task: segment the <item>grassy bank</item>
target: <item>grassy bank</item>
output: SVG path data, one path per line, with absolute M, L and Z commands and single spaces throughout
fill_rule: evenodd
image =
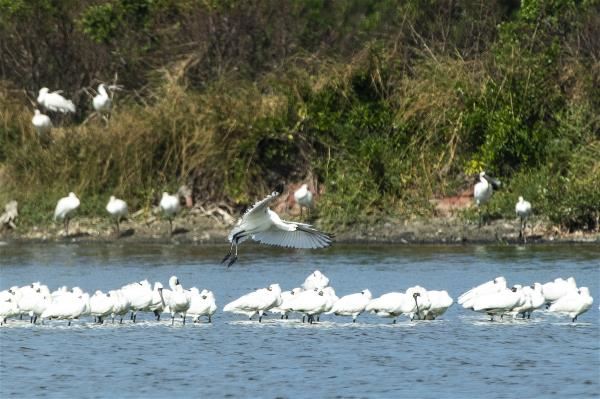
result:
M 153 207 L 163 190 L 174 191 L 182 184 L 191 186 L 197 203 L 226 204 L 240 209 L 281 184 L 311 179 L 322 189 L 315 216 L 325 229 L 383 220 L 387 217 L 432 216 L 431 198 L 453 195 L 473 185 L 473 176 L 483 169 L 499 177 L 505 184 L 488 205 L 492 218 L 513 217 L 518 194 L 533 202 L 534 212 L 569 230 L 597 228 L 600 215 L 599 56 L 596 35 L 599 21 L 598 2 L 528 1 L 526 8 L 489 5 L 476 10 L 468 2 L 431 4 L 411 1 L 400 7 L 390 2 L 346 2 L 352 6 L 329 9 L 325 2 L 309 2 L 290 11 L 301 21 L 284 27 L 266 16 L 277 7 L 264 1 L 248 18 L 257 25 L 241 26 L 244 1 L 206 7 L 182 1 L 144 11 L 118 8 L 119 1 L 110 2 L 113 12 L 123 12 L 121 37 L 95 21 L 109 11 L 80 1 L 73 11 L 61 10 L 53 18 L 71 20 L 81 49 L 72 61 L 86 67 L 96 56 L 106 71 L 88 70 L 87 81 L 76 82 L 46 70 L 58 65 L 34 63 L 48 82 L 24 79 L 32 97 L 39 85 L 64 88 L 78 100 L 79 114 L 56 121 L 49 141 L 38 138 L 31 125 L 32 107 L 6 57 L 0 99 L 0 201 L 19 200 L 22 224 L 48 223 L 57 199 L 74 190 L 82 198 L 81 215 L 102 216 L 108 197 L 113 194 L 128 200 L 131 210 Z M 115 108 L 108 125 L 99 118 L 88 119 L 90 99 L 75 90 L 120 72 L 126 90 L 115 97 Z M 168 14 L 185 11 L 189 16 L 170 26 L 169 40 L 146 43 L 131 32 L 139 22 L 126 13 L 145 17 L 147 30 L 164 28 Z M 195 39 L 205 51 L 173 46 L 207 18 L 217 26 L 215 35 Z M 227 29 L 226 22 L 253 32 L 253 52 L 232 51 L 228 46 L 248 44 Z M 50 4 L 41 0 L 30 8 L 8 11 L 3 29 L 11 30 L 30 10 Z M 124 66 L 110 62 L 125 44 L 139 50 Z M 287 35 L 293 43 L 282 49 L 274 39 Z M 19 41 L 11 36 L 4 49 L 19 49 Z M 256 30 L 270 33 L 269 40 L 259 41 Z M 218 56 L 212 46 L 223 46 Z M 28 30 L 29 37 L 44 33 Z

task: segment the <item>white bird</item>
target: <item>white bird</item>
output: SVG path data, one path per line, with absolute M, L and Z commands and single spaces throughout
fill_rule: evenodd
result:
M 110 293 L 104 294 L 101 290 L 97 290 L 90 298 L 89 302 L 90 308 L 90 315 L 97 319 L 98 324 L 103 324 L 103 318 L 112 314 L 114 306 L 114 299 Z
M 98 87 L 98 93 L 93 99 L 92 104 L 93 102 L 93 107 L 98 113 L 102 114 L 106 114 L 110 113 L 112 106 L 112 101 L 107 92 L 106 87 L 102 82 Z
M 237 249 L 239 244 L 249 238 L 264 244 L 292 248 L 311 248 L 311 249 L 328 247 L 333 240 L 330 236 L 315 229 L 311 226 L 307 224 L 282 220 L 276 213 L 269 209 L 269 205 L 276 199 L 279 193 L 273 191 L 273 193 L 257 203 L 251 208 L 239 219 L 234 228 L 230 231 L 228 239 L 231 243 L 230 252 L 223 258 L 222 264 L 232 256 L 233 248 L 235 245 L 235 254 L 229 262 L 228 267 L 232 265 L 237 259 Z
M 169 235 L 172 235 L 172 221 L 175 215 L 179 212 L 180 208 L 180 204 L 178 196 L 172 195 L 164 191 L 161 200 L 159 204 L 160 209 L 165 215 L 169 221 Z
M 549 305 L 555 302 L 564 296 L 572 292 L 577 291 L 577 285 L 574 277 L 569 277 L 566 281 L 562 278 L 556 278 L 554 281 L 546 283 L 542 285 L 542 292 L 544 296 L 546 303 Z
M 427 296 L 430 302 L 430 307 L 427 314 L 426 318 L 432 320 L 444 314 L 447 310 L 453 303 L 453 299 L 449 295 L 447 291 L 443 290 L 442 291 L 428 290 L 427 292 Z
M 481 226 L 482 222 L 481 206 L 488 202 L 491 197 L 493 193 L 493 188 L 500 188 L 500 182 L 497 180 L 489 176 L 483 171 L 479 175 L 479 181 L 474 187 L 474 196 L 475 202 L 478 208 L 479 216 L 479 226 Z
M 126 218 L 128 215 L 128 207 L 126 202 L 113 196 L 111 196 L 106 206 L 106 209 L 110 216 L 115 219 L 116 225 L 116 231 L 118 236 L 120 230 L 119 226 L 121 218 Z
M 37 132 L 40 137 L 46 137 L 53 127 L 53 125 L 48 115 L 42 114 L 37 108 L 33 117 L 32 118 L 32 123 Z
M 72 319 L 76 319 L 85 314 L 89 309 L 89 294 L 85 293 L 82 293 L 74 288 L 73 292 L 60 295 L 55 298 L 41 315 L 41 319 L 65 319 L 69 321 L 68 324 L 70 327 Z
M 120 324 L 122 324 L 123 316 L 127 314 L 130 310 L 130 303 L 127 297 L 123 293 L 121 289 L 111 290 L 110 289 L 109 293 L 113 299 L 113 307 L 111 315 L 112 323 L 114 323 L 115 316 L 120 316 Z
M 299 294 L 304 291 L 300 287 L 296 287 L 289 291 L 282 291 L 281 296 L 282 301 L 280 305 L 270 309 L 271 313 L 281 314 L 281 319 L 287 318 L 292 309 L 291 310 L 291 305 L 297 296 Z
M 60 219 L 64 221 L 65 235 L 68 236 L 68 228 L 69 222 L 71 215 L 80 205 L 80 201 L 76 195 L 72 192 L 70 192 L 67 197 L 61 198 L 57 203 L 54 214 L 54 219 L 55 221 Z
M 533 286 L 525 286 L 518 290 L 524 298 L 524 302 L 523 305 L 514 308 L 511 313 L 516 317 L 517 315 L 521 314 L 523 318 L 530 318 L 532 312 L 540 307 L 545 303 L 545 299 L 542 292 L 542 285 L 536 282 Z
M 304 290 L 311 290 L 317 288 L 319 289 L 327 287 L 329 284 L 329 279 L 322 273 L 318 270 L 316 270 L 307 277 L 304 282 L 301 286 Z
M 518 196 L 518 201 L 515 207 L 515 211 L 517 215 L 520 219 L 520 225 L 519 238 L 523 237 L 523 239 L 526 244 L 526 239 L 525 232 L 527 220 L 531 214 L 532 210 L 531 203 L 524 200 L 522 196 Z
M 257 314 L 259 315 L 259 322 L 261 322 L 263 314 L 270 309 L 281 305 L 281 289 L 279 284 L 272 284 L 267 288 L 262 288 L 241 297 L 227 304 L 223 309 L 224 312 L 229 312 L 246 315 L 250 319 Z
M 497 292 L 501 291 L 507 288 L 507 284 L 506 280 L 503 276 L 499 276 L 492 280 L 475 287 L 460 295 L 457 302 L 467 309 L 472 308 L 474 300 L 479 296 Z
M 200 322 L 200 317 L 207 316 L 209 324 L 212 320 L 212 316 L 216 312 L 217 308 L 214 295 L 212 291 L 204 289 L 200 292 L 198 290 L 195 286 L 190 289 L 191 297 L 190 307 L 187 314 L 193 318 L 194 322 Z
M 179 313 L 182 317 L 183 323 L 185 326 L 187 312 L 190 307 L 191 299 L 185 291 L 176 276 L 171 276 L 169 280 L 169 285 L 171 290 L 171 294 L 166 302 L 171 314 L 172 324 L 173 326 L 175 317 Z
M 428 291 L 423 287 L 417 285 L 407 289 L 406 294 L 414 299 L 415 303 L 415 311 L 409 315 L 410 319 L 425 320 L 429 318 L 429 314 L 431 307 L 431 302 L 429 298 Z
M 502 316 L 506 313 L 510 313 L 514 309 L 524 305 L 525 303 L 525 299 L 515 286 L 510 289 L 508 288 L 498 292 L 482 295 L 476 298 L 472 307 L 474 311 L 488 314 L 493 322 L 493 316 L 498 315 Z
M 67 113 L 69 112 L 74 113 L 75 111 L 75 107 L 72 101 L 64 98 L 60 93 L 63 91 L 57 91 L 50 93 L 48 88 L 45 87 L 39 90 L 39 94 L 37 98 L 37 102 L 42 105 L 45 109 L 56 112 Z
M 296 202 L 299 206 L 301 211 L 300 216 L 302 216 L 302 209 L 305 207 L 308 211 L 313 205 L 313 194 L 308 188 L 307 184 L 302 184 L 302 186 L 294 192 L 294 198 Z
M 344 296 L 334 303 L 332 309 L 326 313 L 344 316 L 352 316 L 354 324 L 357 317 L 361 314 L 372 299 L 372 294 L 367 288 L 361 292 Z
M 308 317 L 308 321 L 311 325 L 314 321 L 314 317 L 319 315 L 327 310 L 328 299 L 324 294 L 323 289 L 312 289 L 314 290 L 304 291 L 298 295 L 296 297 L 291 303 L 290 307 L 292 311 L 302 313 L 303 315 Z
M 146 280 L 142 280 L 142 281 L 129 284 L 122 287 L 121 292 L 125 297 L 127 302 L 129 302 L 129 307 L 131 311 L 131 319 L 135 324 L 138 311 L 146 311 L 152 303 L 153 299 L 153 292 L 150 283 Z
M 389 292 L 377 298 L 372 299 L 365 308 L 365 311 L 373 313 L 381 317 L 393 318 L 393 324 L 395 324 L 398 316 L 403 315 L 410 315 L 415 313 L 417 305 L 416 299 L 420 294 L 416 293 L 412 296 L 401 292 Z
M 587 287 L 580 287 L 577 291 L 573 291 L 557 300 L 549 307 L 549 311 L 568 315 L 572 319 L 572 323 L 576 321 L 578 316 L 579 315 L 587 311 L 593 305 L 593 299 L 591 296 Z
M 19 314 L 19 310 L 14 298 L 6 298 L 0 301 L 0 325 L 5 324 L 8 318 L 15 316 Z

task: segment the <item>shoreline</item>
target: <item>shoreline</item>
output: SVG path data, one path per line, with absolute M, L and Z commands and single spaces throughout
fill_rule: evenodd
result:
M 225 223 L 216 219 L 190 212 L 174 221 L 174 235 L 167 237 L 167 221 L 154 217 L 143 219 L 139 217 L 130 219 L 121 223 L 121 236 L 115 236 L 114 225 L 108 219 L 92 218 L 74 218 L 70 225 L 70 235 L 66 237 L 61 224 L 50 223 L 43 226 L 16 227 L 18 229 L 0 232 L 0 242 L 13 243 L 95 242 L 100 243 L 114 243 L 118 242 L 211 245 L 219 244 L 226 245 L 231 223 Z M 519 237 L 519 220 L 496 220 L 479 228 L 477 225 L 456 217 L 439 217 L 404 220 L 390 220 L 369 224 L 359 224 L 334 233 L 334 244 L 434 244 L 447 245 L 502 244 L 511 245 L 524 243 Z M 569 244 L 600 244 L 600 232 L 565 232 L 540 220 L 537 220 L 527 226 L 527 244 L 549 244 L 556 243 Z

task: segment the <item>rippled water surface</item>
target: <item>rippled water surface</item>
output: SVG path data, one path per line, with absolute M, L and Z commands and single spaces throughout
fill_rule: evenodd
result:
M 150 315 L 138 316 L 138 323 L 94 325 L 89 319 L 76 320 L 70 328 L 61 320 L 33 326 L 24 321 L 12 320 L 0 329 L 0 397 L 294 397 L 400 397 L 423 398 L 458 397 L 528 398 L 533 397 L 599 397 L 600 389 L 600 246 L 542 246 L 520 247 L 470 246 L 338 246 L 322 251 L 287 251 L 242 245 L 239 263 L 228 269 L 218 264 L 227 247 L 117 244 L 34 244 L 0 246 L 0 289 L 40 281 L 55 289 L 61 285 L 78 286 L 89 292 L 112 289 L 142 279 L 167 283 L 169 276 L 176 273 L 184 287 L 208 288 L 214 290 L 219 308 L 211 324 L 205 323 L 170 326 L 170 322 L 155 322 Z M 295 318 L 281 320 L 269 316 L 260 323 L 220 312 L 224 304 L 247 292 L 278 281 L 284 290 L 297 286 L 316 268 L 327 274 L 339 297 L 368 287 L 375 296 L 420 284 L 429 289 L 446 289 L 454 299 L 469 288 L 503 274 L 510 284 L 544 282 L 559 277 L 574 276 L 580 286 L 587 285 L 596 302 L 576 323 L 538 311 L 528 320 L 487 321 L 488 317 L 472 313 L 454 305 L 440 320 L 411 322 L 402 318 L 393 326 L 389 320 L 362 314 L 354 325 L 349 318 L 323 316 L 320 323 L 305 325 Z

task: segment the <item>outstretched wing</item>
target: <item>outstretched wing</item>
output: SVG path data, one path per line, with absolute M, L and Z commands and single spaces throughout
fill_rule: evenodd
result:
M 309 225 L 298 223 L 295 231 L 285 231 L 273 226 L 267 230 L 253 235 L 252 238 L 257 241 L 264 244 L 291 248 L 306 249 L 311 249 L 322 248 L 330 246 L 332 242 L 331 236 L 316 229 Z
M 261 217 L 266 216 L 266 210 L 275 199 L 279 196 L 279 192 L 273 192 L 263 199 L 255 203 L 251 208 L 247 209 L 243 216 L 237 221 L 235 225 L 230 232 L 227 239 L 231 242 L 233 236 L 238 232 L 246 229 L 247 222 L 251 222 L 253 218 Z

